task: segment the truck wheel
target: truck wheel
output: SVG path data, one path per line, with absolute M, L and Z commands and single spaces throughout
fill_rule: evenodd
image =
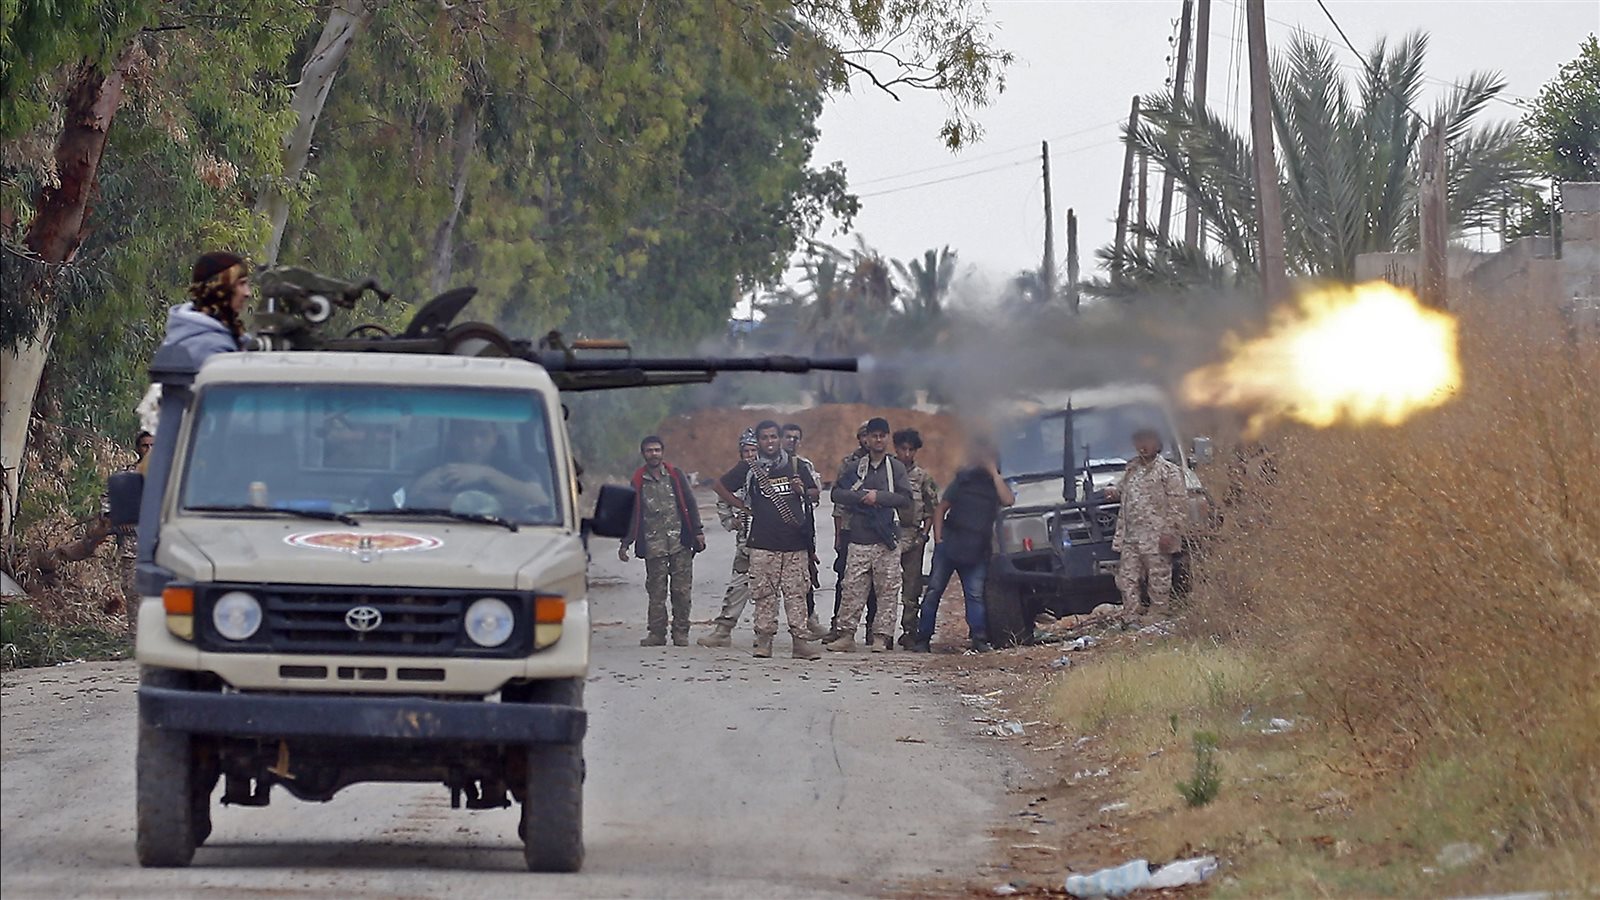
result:
M 1000 581 L 989 581 L 985 587 L 985 600 L 988 634 L 991 644 L 997 648 L 1029 643 L 1032 637 L 1033 624 L 1020 589 L 1015 585 Z
M 584 852 L 582 833 L 582 794 L 586 771 L 581 742 L 569 745 L 553 744 L 533 745 L 527 748 L 525 790 L 518 834 L 524 843 L 525 860 L 529 870 L 537 872 L 575 872 L 581 868 Z M 582 707 L 585 684 L 584 678 L 539 680 L 508 686 L 501 691 L 504 702 L 546 703 Z
M 190 734 L 156 729 L 141 720 L 138 726 L 136 765 L 136 854 L 143 867 L 185 867 L 190 864 L 200 835 L 196 820 L 195 756 Z M 186 673 L 147 668 L 141 672 L 141 683 L 165 687 L 182 686 Z M 209 809 L 203 831 L 209 836 Z
M 577 872 L 581 867 L 584 855 L 582 828 L 582 804 L 584 763 L 581 744 L 541 744 L 527 748 L 527 770 L 525 794 L 522 810 L 522 828 L 525 860 L 529 870 L 536 872 Z

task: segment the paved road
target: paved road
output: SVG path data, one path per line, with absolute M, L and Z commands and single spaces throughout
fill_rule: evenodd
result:
M 750 659 L 746 621 L 737 649 L 642 648 L 643 565 L 618 563 L 613 541 L 596 541 L 594 570 L 596 629 L 590 682 L 585 870 L 576 876 L 534 876 L 522 871 L 515 810 L 451 811 L 444 786 L 358 785 L 324 805 L 301 804 L 279 791 L 267 809 L 217 809 L 214 834 L 188 870 L 141 870 L 133 857 L 133 752 L 135 667 L 130 663 L 82 664 L 7 674 L 0 698 L 0 889 L 7 898 L 49 896 L 318 895 L 406 897 L 593 896 L 825 896 L 882 894 L 917 878 L 967 872 L 983 858 L 1011 765 L 979 737 L 950 690 L 920 673 L 917 659 L 905 654 L 835 656 L 816 662 Z M 696 617 L 712 617 L 731 561 L 731 539 L 711 519 L 711 548 L 697 560 Z

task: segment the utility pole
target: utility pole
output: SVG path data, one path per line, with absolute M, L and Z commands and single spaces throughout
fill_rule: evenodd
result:
M 1442 116 L 1435 119 L 1424 136 L 1421 146 L 1421 169 L 1419 189 L 1419 223 L 1422 264 L 1421 299 L 1426 306 L 1444 310 L 1448 305 L 1447 240 L 1448 236 L 1446 159 L 1444 141 L 1444 122 Z
M 1078 287 L 1079 273 L 1079 264 L 1077 234 L 1077 222 L 1074 209 L 1069 208 L 1066 215 L 1067 239 L 1067 297 L 1070 310 L 1074 313 L 1078 313 L 1080 300 Z
M 1177 67 L 1173 90 L 1174 106 L 1180 109 L 1184 104 L 1184 89 L 1187 71 L 1190 37 L 1190 24 L 1192 0 L 1184 0 L 1182 6 Z M 1166 239 L 1169 234 L 1173 194 L 1173 176 L 1171 171 L 1165 171 L 1163 176 L 1162 193 L 1159 217 L 1159 227 L 1161 238 Z
M 1132 99 L 1127 131 L 1124 164 L 1120 184 L 1118 213 L 1116 221 L 1115 240 L 1111 270 L 1113 284 L 1121 284 L 1123 276 L 1123 266 L 1128 220 L 1130 193 L 1135 147 L 1132 137 L 1138 126 L 1140 103 L 1140 97 L 1136 94 Z
M 1041 274 L 1045 290 L 1045 301 L 1053 301 L 1056 297 L 1056 272 L 1054 259 L 1053 216 L 1049 147 L 1047 141 L 1043 141 L 1041 150 L 1044 188 L 1044 212 L 1045 218 L 1044 251 Z
M 1139 254 L 1143 255 L 1146 251 L 1146 236 L 1148 232 L 1147 186 L 1148 176 L 1148 155 L 1141 151 L 1138 155 L 1139 165 L 1138 171 L 1136 209 L 1137 233 L 1135 239 Z
M 1288 292 L 1281 206 L 1273 140 L 1270 75 L 1268 65 L 1264 0 L 1246 0 L 1251 107 L 1251 120 L 1255 183 L 1257 196 L 1258 266 L 1265 303 L 1271 304 L 1286 297 Z
M 1206 105 L 1210 19 L 1210 0 L 1198 0 L 1195 39 L 1196 46 L 1193 101 L 1192 106 L 1196 114 L 1204 111 Z M 1201 245 L 1201 239 L 1198 197 L 1191 194 L 1186 204 L 1184 233 L 1186 247 L 1192 255 L 1197 255 Z

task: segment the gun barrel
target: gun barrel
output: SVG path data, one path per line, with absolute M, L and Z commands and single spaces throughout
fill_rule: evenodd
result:
M 631 357 L 608 359 L 574 359 L 558 353 L 541 354 L 539 361 L 547 370 L 569 372 L 601 372 L 635 370 L 650 372 L 704 372 L 708 373 L 741 371 L 754 372 L 802 373 L 819 370 L 855 372 L 859 364 L 857 358 L 814 358 L 783 355 L 752 357 L 649 358 Z

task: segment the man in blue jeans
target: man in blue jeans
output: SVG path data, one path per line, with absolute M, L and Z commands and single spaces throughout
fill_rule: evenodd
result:
M 917 636 L 911 647 L 913 652 L 930 652 L 930 642 L 934 632 L 939 602 L 953 573 L 959 577 L 965 597 L 965 610 L 972 649 L 981 653 L 990 650 L 983 595 L 995 523 L 1001 508 L 1014 505 L 1015 495 L 999 472 L 998 456 L 992 445 L 980 438 L 969 443 L 969 464 L 958 472 L 939 503 L 933 521 L 934 553 L 929 583 L 921 605 Z

